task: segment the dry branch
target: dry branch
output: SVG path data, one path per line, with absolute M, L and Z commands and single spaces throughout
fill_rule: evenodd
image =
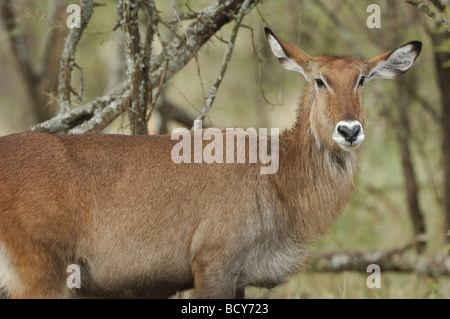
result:
M 131 97 L 129 114 L 131 131 L 133 135 L 147 135 L 147 124 L 146 120 L 147 107 L 149 96 L 149 80 L 148 76 L 149 58 L 145 56 L 141 43 L 140 38 L 138 18 L 138 12 L 140 8 L 139 2 L 135 0 L 121 0 L 119 3 L 119 14 L 123 31 L 125 46 L 125 54 L 127 63 L 127 71 L 130 78 L 131 88 Z M 152 39 L 153 32 L 147 35 L 147 40 Z M 152 42 L 147 41 L 150 47 Z
M 163 50 L 152 54 L 148 71 L 149 84 L 148 88 L 156 88 L 160 87 L 161 83 L 165 83 L 175 74 L 180 70 L 194 57 L 196 53 L 211 37 L 227 23 L 236 19 L 238 13 L 243 4 L 244 0 L 220 0 L 197 12 L 196 18 L 185 30 L 189 38 L 187 45 L 184 37 L 176 36 L 169 42 L 163 42 Z M 117 90 L 105 96 L 97 99 L 80 107 L 83 111 L 75 109 L 65 111 L 61 114 L 45 122 L 35 126 L 31 129 L 34 131 L 57 133 L 66 133 L 76 126 L 80 126 L 82 118 L 80 114 L 84 114 L 87 120 L 91 119 L 96 108 L 102 109 L 108 106 L 112 95 L 116 96 Z M 124 92 L 131 92 L 131 81 L 127 80 L 120 85 Z M 253 8 L 260 0 L 246 0 L 248 4 L 248 8 Z M 116 116 L 120 115 L 120 108 L 115 108 L 117 111 Z M 78 133 L 84 133 L 80 129 Z M 141 2 L 144 5 L 148 2 Z M 151 12 L 154 8 L 149 8 Z
M 58 93 L 60 108 L 60 113 L 70 110 L 71 102 L 70 103 L 71 83 L 71 73 L 75 63 L 75 56 L 76 48 L 89 21 L 93 11 L 94 3 L 92 0 L 81 0 L 80 27 L 71 28 L 65 40 L 64 49 L 60 61 L 60 73 L 58 81 L 59 82 Z
M 236 17 L 234 26 L 232 31 L 230 40 L 227 45 L 222 63 L 221 68 L 217 77 L 210 89 L 208 94 L 206 98 L 205 105 L 196 120 L 203 120 L 211 108 L 213 102 L 216 96 L 217 91 L 222 81 L 232 54 L 234 47 L 237 35 L 242 21 L 244 17 L 252 8 L 254 4 L 249 0 L 245 0 L 240 9 Z M 200 129 L 200 127 L 196 127 L 195 123 L 193 129 Z M 198 123 L 200 122 L 193 122 Z
M 190 46 L 187 46 L 186 41 L 184 37 L 175 37 L 166 47 L 167 54 L 169 57 L 169 62 L 165 76 L 165 82 L 188 63 L 194 56 L 197 51 L 224 25 L 233 20 L 242 5 L 243 0 L 229 1 L 221 0 L 213 4 L 198 12 L 198 19 L 191 23 L 186 29 L 189 39 L 187 42 Z M 152 57 L 152 61 L 151 72 L 152 72 L 151 81 L 153 86 L 158 84 L 159 80 L 159 76 L 163 73 L 164 67 L 164 52 L 160 52 Z M 250 0 L 250 6 L 253 7 L 260 1 L 258 0 Z
M 321 253 L 312 256 L 310 263 L 310 270 L 317 272 L 337 272 L 346 271 L 367 272 L 368 265 L 373 264 L 380 266 L 381 271 L 406 272 L 413 272 L 434 277 L 441 276 L 450 276 L 450 256 L 444 255 L 445 256 L 437 255 L 431 257 L 414 253 L 408 252 L 408 249 L 418 244 L 426 242 L 424 236 L 417 236 L 413 242 L 401 248 L 384 251 L 380 250 L 372 251 L 344 251 Z
M 421 0 L 406 0 L 406 2 L 414 6 L 418 9 L 423 12 L 430 17 L 434 19 L 438 26 L 442 26 L 447 28 L 449 33 L 450 31 L 449 27 L 450 25 L 449 19 L 445 18 L 441 13 L 445 7 L 441 4 L 436 7 L 435 6 L 437 2 L 433 1 L 433 5 L 425 1 Z
M 127 81 L 120 84 L 108 94 L 92 101 L 81 106 L 59 114 L 51 119 L 42 123 L 36 125 L 31 129 L 32 131 L 45 132 L 55 134 L 63 132 L 66 133 L 95 133 L 100 131 L 107 125 L 124 111 L 124 107 L 129 100 L 130 92 L 130 85 Z

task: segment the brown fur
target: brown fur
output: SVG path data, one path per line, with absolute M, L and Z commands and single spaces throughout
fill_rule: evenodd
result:
M 260 175 L 259 164 L 173 164 L 170 151 L 177 141 L 171 141 L 170 136 L 70 135 L 57 136 L 40 133 L 24 133 L 0 138 L 0 282 L 5 296 L 16 298 L 50 298 L 71 296 L 66 284 L 68 264 L 77 264 L 82 268 L 81 294 L 100 297 L 167 297 L 178 291 L 195 287 L 198 298 L 225 298 L 244 297 L 244 288 L 249 285 L 271 288 L 299 270 L 305 257 L 305 248 L 316 236 L 326 232 L 349 197 L 357 167 L 357 153 L 342 151 L 331 138 L 332 129 L 336 122 L 348 116 L 363 123 L 362 90 L 352 92 L 356 75 L 367 65 L 359 59 L 319 57 L 310 61 L 308 67 L 318 69 L 330 81 L 336 94 L 317 94 L 313 84 L 307 85 L 295 127 L 280 136 L 279 171 L 272 175 Z

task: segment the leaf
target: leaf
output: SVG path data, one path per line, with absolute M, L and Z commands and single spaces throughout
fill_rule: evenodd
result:
M 12 37 L 14 37 L 20 34 L 21 33 L 21 29 L 19 27 L 15 27 L 14 29 L 9 32 L 9 36 Z

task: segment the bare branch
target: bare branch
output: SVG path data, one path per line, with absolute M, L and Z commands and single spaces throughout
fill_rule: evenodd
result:
M 123 112 L 124 106 L 129 101 L 130 91 L 130 82 L 123 82 L 105 96 L 101 97 L 81 106 L 59 114 L 51 119 L 42 123 L 38 124 L 31 128 L 32 131 L 45 132 L 54 134 L 61 133 L 75 132 L 79 133 L 87 133 L 98 132 Z M 89 123 L 84 125 L 84 121 Z M 107 109 L 106 112 L 102 110 Z
M 367 272 L 367 265 L 374 264 L 379 265 L 382 271 L 409 272 L 414 272 L 434 276 L 450 276 L 450 256 L 446 256 L 436 255 L 431 257 L 406 252 L 411 247 L 426 241 L 425 236 L 417 236 L 411 243 L 401 248 L 384 251 L 379 250 L 366 252 L 360 251 L 346 251 L 322 253 L 314 255 L 310 263 L 311 271 L 322 272 L 333 272 L 348 271 Z
M 414 6 L 418 9 L 423 12 L 430 17 L 434 19 L 436 23 L 440 26 L 446 27 L 449 33 L 450 32 L 449 25 L 450 27 L 449 19 L 443 16 L 442 16 L 441 12 L 443 11 L 440 6 L 436 8 L 434 5 L 430 5 L 430 4 L 422 0 L 406 0 L 406 2 Z M 433 1 L 433 4 L 436 4 L 436 1 Z
M 162 46 L 162 50 L 151 55 L 148 77 L 149 81 L 148 89 L 153 88 L 160 88 L 161 83 L 165 83 L 194 57 L 196 52 L 223 26 L 230 21 L 237 17 L 237 13 L 242 6 L 243 0 L 228 1 L 220 0 L 198 12 L 198 18 L 189 25 L 185 30 L 190 38 L 191 48 L 187 47 L 185 41 L 177 37 L 173 38 L 170 42 L 166 42 L 158 31 L 155 31 L 160 39 Z M 131 93 L 132 82 L 128 80 L 119 85 L 120 90 L 116 89 L 104 96 L 84 105 L 62 113 L 46 122 L 34 126 L 32 130 L 37 131 L 55 133 L 69 132 L 73 128 L 79 125 L 84 121 L 90 120 L 97 112 L 110 104 L 113 97 L 117 99 L 119 90 L 126 95 Z M 151 14 L 152 8 L 147 6 L 150 1 L 142 1 L 144 12 Z M 249 9 L 253 7 L 260 1 L 258 0 L 247 0 Z M 122 104 L 129 100 L 122 99 Z M 117 116 L 122 113 L 117 109 Z M 156 103 L 155 98 L 151 103 Z M 118 25 L 124 25 L 121 21 Z
M 94 5 L 93 0 L 81 0 L 81 7 L 80 28 L 71 28 L 65 40 L 64 48 L 60 62 L 60 73 L 58 81 L 59 83 L 58 90 L 58 94 L 60 106 L 60 113 L 70 110 L 70 104 L 71 73 L 75 62 L 75 56 L 76 48 L 89 21 L 93 11 Z
M 444 12 L 446 7 L 447 0 L 430 0 L 433 4 L 440 12 Z
M 203 81 L 201 73 L 200 65 L 198 57 L 198 51 L 197 51 L 195 52 L 194 53 L 194 57 L 196 64 L 197 68 L 197 72 L 200 83 L 202 93 L 203 101 L 207 102 L 206 101 L 205 90 Z M 185 28 L 184 27 L 181 20 L 179 15 L 177 12 L 175 5 L 172 0 L 171 1 L 172 5 L 172 9 L 176 17 L 179 24 L 185 35 L 185 40 L 186 46 L 190 49 L 192 48 L 191 47 L 189 43 L 189 38 Z M 171 27 L 169 23 L 165 24 L 177 37 L 178 35 Z M 166 23 L 162 20 L 161 19 L 162 23 Z M 216 34 L 213 35 L 217 36 Z
M 69 130 L 68 133 L 73 134 L 77 134 L 98 133 L 102 130 L 121 114 L 124 112 L 129 101 L 130 96 L 130 92 L 126 91 L 125 93 L 120 96 L 120 98 L 112 99 L 102 108 L 96 108 L 93 115 L 90 119 L 75 127 Z
M 185 4 L 189 10 L 189 12 L 180 12 L 182 13 L 177 12 L 176 16 L 173 18 L 169 20 L 170 25 L 171 24 L 174 24 L 179 23 L 180 20 L 186 20 L 199 19 L 199 13 L 194 11 L 190 8 L 188 3 Z
M 166 70 L 167 72 L 168 61 L 166 61 L 165 66 L 165 68 L 160 78 L 160 82 L 158 86 L 155 91 L 156 91 L 155 94 L 151 93 L 152 94 L 151 105 L 149 109 L 148 114 L 146 118 L 146 122 L 147 121 L 149 120 L 157 102 L 160 95 L 162 91 L 164 82 L 163 81 L 165 76 Z
M 123 21 L 122 25 L 125 44 L 125 52 L 127 63 L 127 71 L 131 81 L 131 102 L 129 115 L 130 121 L 131 131 L 133 135 L 144 135 L 148 134 L 146 121 L 147 105 L 149 98 L 149 83 L 148 70 L 149 58 L 145 57 L 140 39 L 138 20 L 139 2 L 136 0 L 121 0 L 119 3 L 119 15 Z
M 162 51 L 166 59 L 164 63 L 164 70 L 160 78 L 159 84 L 155 91 L 155 95 L 153 92 L 154 90 L 152 86 L 149 86 L 149 105 L 146 116 L 145 121 L 148 122 L 151 116 L 163 86 L 165 74 L 167 70 L 168 63 L 166 49 L 166 43 L 158 29 L 158 24 L 161 19 L 158 14 L 154 0 L 150 0 L 140 4 L 149 21 L 148 25 L 149 24 L 146 35 L 146 41 L 144 47 L 145 52 L 144 57 L 146 60 L 147 70 L 151 62 L 152 48 L 153 39 L 155 34 L 157 35 L 160 42 L 162 46 Z
M 236 17 L 234 26 L 231 34 L 231 38 L 227 45 L 222 63 L 221 68 L 217 77 L 209 91 L 206 99 L 206 103 L 200 114 L 196 119 L 202 121 L 209 111 L 216 96 L 217 91 L 221 83 L 229 63 L 233 50 L 239 28 L 244 17 L 251 9 L 255 4 L 252 4 L 250 0 L 245 0 L 240 9 Z M 194 123 L 194 129 L 199 129 L 199 127 L 196 127 Z
M 186 43 L 188 47 L 190 46 L 189 43 L 189 38 L 185 28 L 184 27 L 180 18 L 180 17 L 177 12 L 175 4 L 174 4 L 173 0 L 171 0 L 171 2 L 172 8 L 176 18 L 179 23 L 180 27 L 183 31 L 185 35 L 186 39 Z
M 262 79 L 263 71 L 264 57 L 261 55 L 257 48 L 254 33 L 254 31 L 252 27 L 245 25 L 241 25 L 241 27 L 243 27 L 249 30 L 251 35 L 251 41 L 253 50 L 256 57 L 258 73 L 259 85 L 261 96 L 265 102 L 267 104 L 273 107 L 281 105 L 283 103 L 280 103 L 270 102 L 266 96 L 263 84 L 263 77 Z
M 172 40 L 166 47 L 167 54 L 170 58 L 169 63 L 165 77 L 165 82 L 188 63 L 194 56 L 197 51 L 225 24 L 233 20 L 233 16 L 237 13 L 242 4 L 243 0 L 229 1 L 222 0 L 212 4 L 199 12 L 199 19 L 191 23 L 186 29 L 191 47 L 187 47 L 185 41 L 181 40 L 177 37 Z M 152 57 L 151 70 L 151 75 L 150 79 L 153 85 L 159 83 L 159 77 L 164 69 L 164 54 L 160 52 Z M 251 8 L 261 0 L 250 0 Z
M 80 93 L 75 92 L 72 90 L 71 90 L 78 98 L 80 104 L 83 104 L 84 85 L 84 78 L 83 71 L 82 67 L 75 63 L 72 65 L 79 70 L 80 74 Z

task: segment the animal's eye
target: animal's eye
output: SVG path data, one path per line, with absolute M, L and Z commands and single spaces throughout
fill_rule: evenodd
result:
M 365 77 L 361 77 L 358 83 L 358 86 L 363 86 L 364 85 Z
M 324 82 L 320 79 L 315 79 L 316 83 L 318 88 L 322 88 L 326 87 Z

